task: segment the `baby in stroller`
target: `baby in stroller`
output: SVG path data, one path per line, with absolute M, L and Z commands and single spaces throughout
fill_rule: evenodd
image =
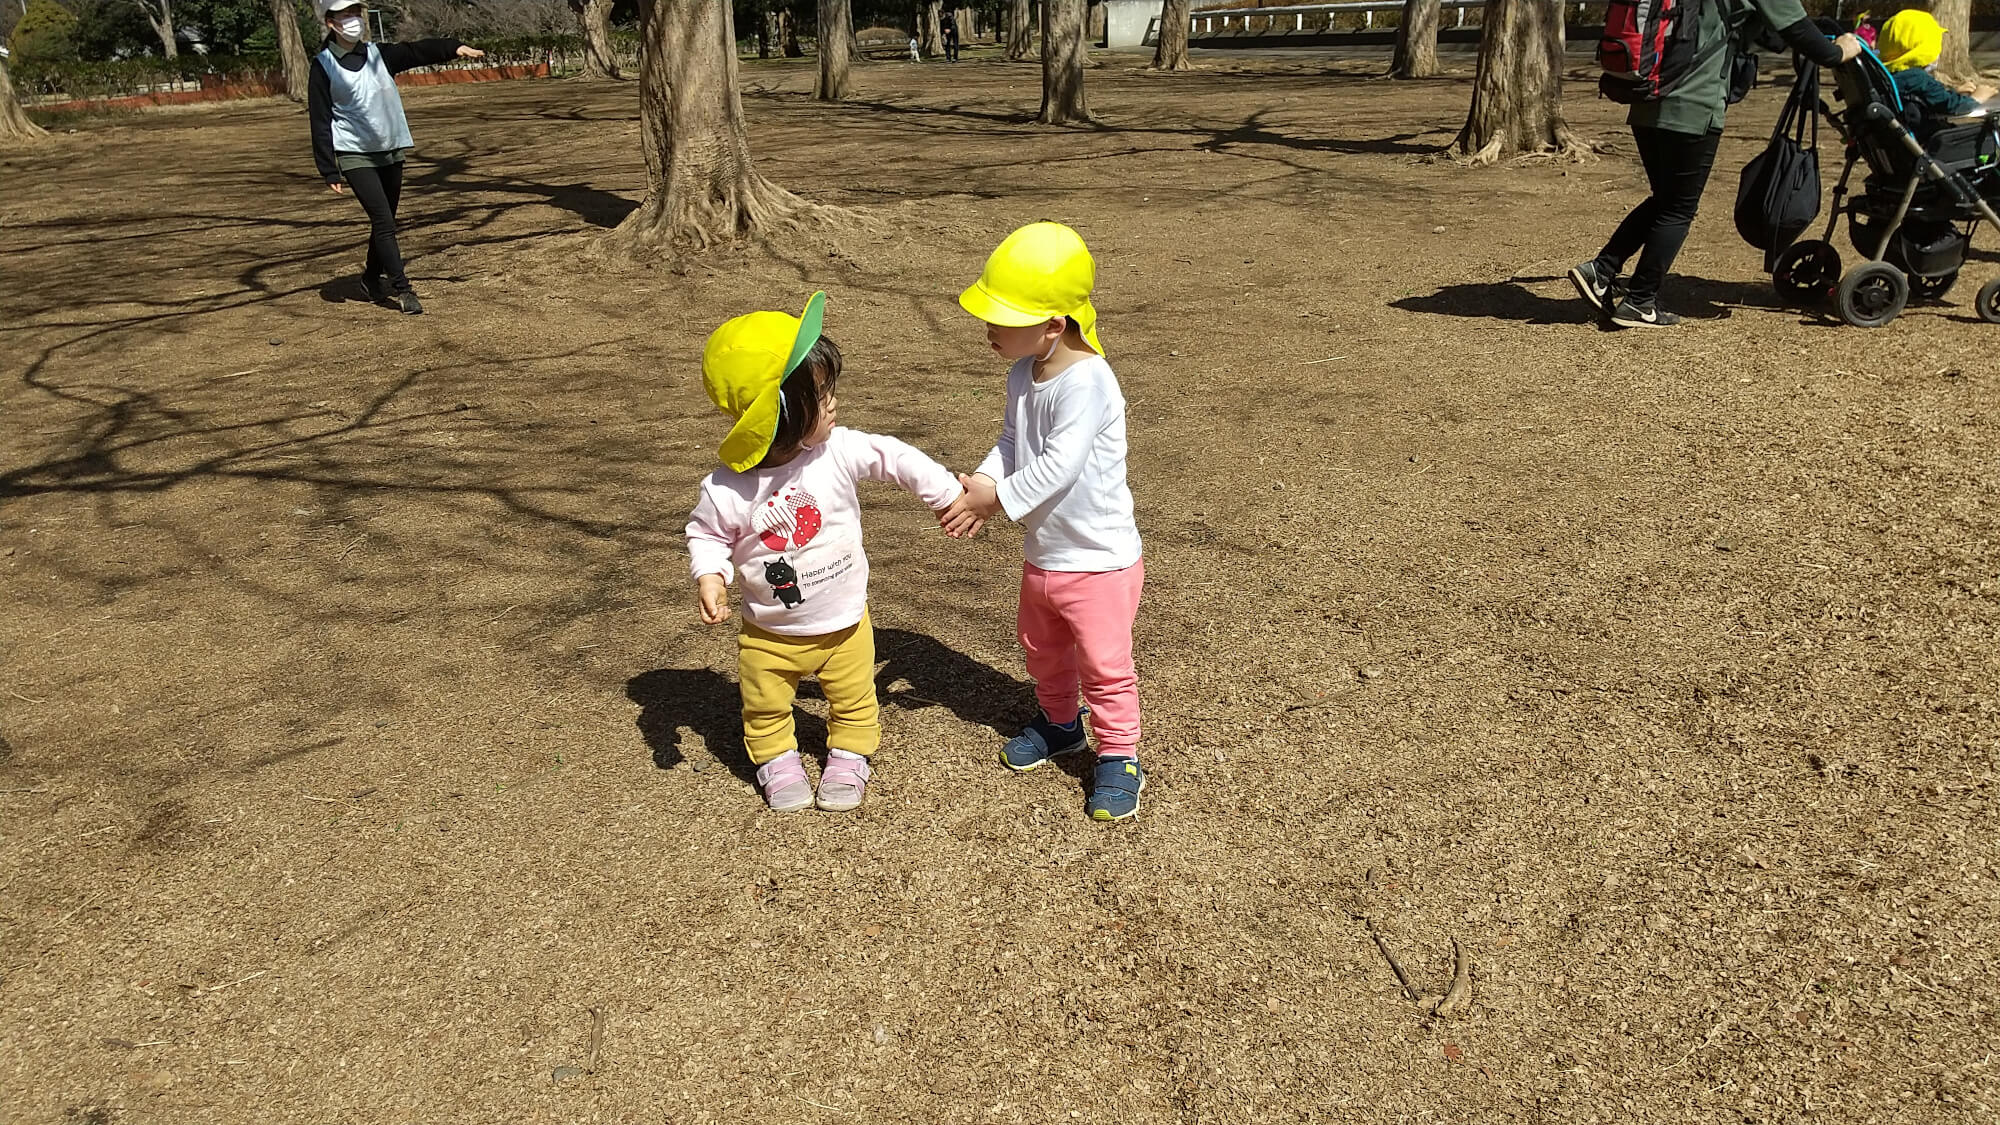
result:
M 1882 327 L 1897 317 L 1909 301 L 1939 301 L 1953 287 L 1978 225 L 2000 226 L 2000 113 L 1960 124 L 1950 118 L 1981 110 L 1975 98 L 1952 94 L 1924 69 L 1937 61 L 1943 32 L 1926 12 L 1907 11 L 1888 21 L 1877 38 L 1882 53 L 1868 52 L 1834 71 L 1840 110 L 1817 101 L 1845 142 L 1845 159 L 1822 237 L 1794 243 L 1777 256 L 1772 277 L 1781 294 L 1802 302 L 1830 298 L 1841 320 L 1858 327 Z M 1850 240 L 1865 260 L 1845 273 L 1831 241 L 1837 222 L 1845 216 Z M 2000 323 L 2000 277 L 1979 288 L 1973 310 L 1987 322 Z M 1817 76 L 1802 70 L 1795 96 Z M 1849 191 L 1858 164 L 1864 168 L 1859 190 Z
M 1901 98 L 1905 123 L 1920 140 L 1927 140 L 1952 119 L 1982 113 L 1985 107 L 1981 104 L 1999 93 L 1993 86 L 1976 86 L 1968 93 L 1949 88 L 1932 73 L 1941 55 L 1946 31 L 1930 13 L 1910 8 L 1891 17 L 1879 30 L 1877 52 Z

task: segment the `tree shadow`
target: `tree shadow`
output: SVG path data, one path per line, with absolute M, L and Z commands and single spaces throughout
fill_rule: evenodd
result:
M 960 720 L 1003 733 L 1022 722 L 1033 707 L 1032 686 L 924 635 L 896 629 L 876 631 L 877 657 L 884 662 L 874 681 L 881 704 L 911 710 L 942 706 Z M 743 745 L 739 691 L 735 679 L 711 668 L 655 669 L 630 678 L 625 695 L 642 708 L 636 722 L 656 768 L 671 769 L 686 760 L 698 771 L 706 765 L 700 754 L 691 754 L 687 736 L 692 734 L 709 756 L 745 783 L 755 784 L 755 769 Z M 827 729 L 823 719 L 795 707 L 798 740 L 802 753 L 815 754 L 824 748 Z M 824 698 L 810 679 L 800 684 L 801 699 Z

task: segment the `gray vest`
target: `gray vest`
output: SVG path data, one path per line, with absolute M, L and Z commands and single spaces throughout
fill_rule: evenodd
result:
M 395 82 L 374 43 L 365 43 L 359 48 L 366 52 L 366 61 L 360 70 L 351 72 L 342 67 L 330 47 L 319 52 L 318 60 L 330 79 L 333 142 L 336 152 L 357 153 L 387 152 L 414 147 Z

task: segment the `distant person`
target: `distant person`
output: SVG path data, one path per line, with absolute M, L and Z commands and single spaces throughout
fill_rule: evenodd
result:
M 1926 139 L 1950 118 L 1980 112 L 1983 102 L 1996 94 L 1993 86 L 1974 86 L 1970 94 L 1949 88 L 1932 73 L 1941 55 L 1946 31 L 1929 12 L 1911 9 L 1892 16 L 1878 32 L 1878 53 L 1900 94 L 1907 123 L 1919 139 Z
M 954 12 L 946 11 L 941 14 L 940 28 L 945 56 L 948 62 L 960 61 L 960 39 L 957 21 Z
M 1578 293 L 1619 327 L 1666 327 L 1680 324 L 1681 317 L 1660 307 L 1660 289 L 1696 215 L 1722 136 L 1735 43 L 1748 38 L 1761 19 L 1794 51 L 1825 67 L 1857 58 L 1863 47 L 1852 33 L 1830 40 L 1806 14 L 1798 0 L 1749 0 L 1740 10 L 1726 3 L 1699 2 L 1693 66 L 1655 100 L 1634 102 L 1627 116 L 1651 194 L 1626 216 L 1596 257 L 1571 269 L 1568 275 Z M 1632 275 L 1621 283 L 1619 272 L 1635 253 L 1640 257 Z
M 921 53 L 920 40 L 914 34 L 909 41 L 910 59 L 913 62 L 920 62 L 922 57 Z
M 309 78 L 308 108 L 315 163 L 324 182 L 335 194 L 353 193 L 370 219 L 371 235 L 362 281 L 371 300 L 396 303 L 405 314 L 424 311 L 406 276 L 397 238 L 396 220 L 406 159 L 414 147 L 393 75 L 410 69 L 442 63 L 455 57 L 482 58 L 485 53 L 451 38 L 377 44 L 365 42 L 365 10 L 359 0 L 314 0 L 327 32 Z

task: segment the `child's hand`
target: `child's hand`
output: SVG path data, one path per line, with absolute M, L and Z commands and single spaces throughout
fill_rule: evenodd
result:
M 704 574 L 698 580 L 698 594 L 702 619 L 706 624 L 718 624 L 727 620 L 731 613 L 728 603 L 727 584 L 721 576 L 716 574 Z
M 940 514 L 940 523 L 948 536 L 955 538 L 970 538 L 977 533 L 987 520 L 1000 511 L 995 482 L 982 474 L 959 474 L 958 478 L 963 490 L 962 494 Z

